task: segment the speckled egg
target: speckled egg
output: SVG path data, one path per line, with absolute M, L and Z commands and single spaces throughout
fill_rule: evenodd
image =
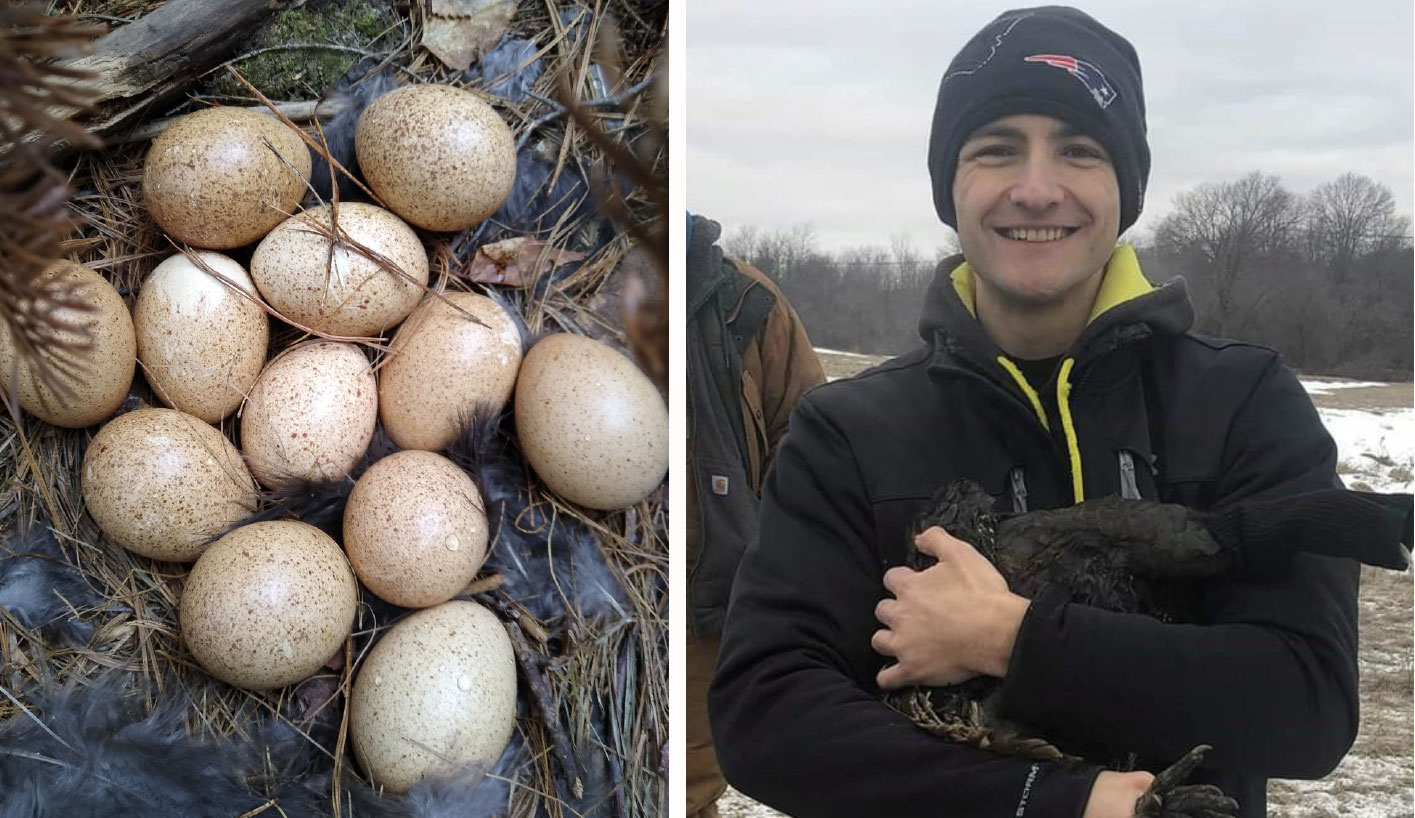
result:
M 445 301 L 429 296 L 396 333 L 389 354 L 379 373 L 380 416 L 392 440 L 404 449 L 441 450 L 458 436 L 461 421 L 480 406 L 494 413 L 502 411 L 513 389 L 523 353 L 518 327 L 506 311 L 489 298 L 470 292 L 445 293 Z
M 510 640 L 496 616 L 475 602 L 457 600 L 418 611 L 399 621 L 373 646 L 359 668 L 349 701 L 349 732 L 357 758 L 376 784 L 396 793 L 405 793 L 422 778 L 450 774 L 472 763 L 494 764 L 508 743 L 514 730 L 517 688 L 515 660 Z
M 357 583 L 338 544 L 319 529 L 296 520 L 256 522 L 232 531 L 213 544 L 191 569 L 180 600 L 179 621 L 183 638 L 198 663 L 213 676 L 232 685 L 253 690 L 273 689 L 298 682 L 312 675 L 338 651 L 352 632 L 357 602 Z
M 241 264 L 224 255 L 210 251 L 195 251 L 191 254 L 230 284 L 212 276 L 185 254 L 173 255 L 158 265 L 142 286 L 133 313 L 138 353 L 147 381 L 164 403 L 214 424 L 231 414 L 239 405 L 264 366 L 268 343 L 269 321 L 263 307 L 230 288 L 234 285 L 252 298 L 259 298 L 253 283 Z
M 175 239 L 197 247 L 220 249 L 239 247 L 259 239 L 287 217 L 303 197 L 311 170 L 310 150 L 300 136 L 273 115 L 240 108 L 216 107 L 187 114 L 158 136 L 147 154 L 142 184 L 145 201 L 155 222 Z
M 356 575 L 370 591 L 386 601 L 405 607 L 426 607 L 447 601 L 460 592 L 475 576 L 487 556 L 488 526 L 482 498 L 469 476 L 444 456 L 424 451 L 401 451 L 378 460 L 360 477 L 348 497 L 343 520 L 343 543 Z
M 347 474 L 367 449 L 377 420 L 378 403 L 376 382 L 370 364 L 358 346 L 319 339 L 294 346 L 272 360 L 258 378 L 241 413 L 241 443 L 252 472 L 262 485 L 273 489 L 287 486 L 296 480 L 333 481 Z
M 495 213 L 511 192 L 516 172 L 515 144 L 511 131 L 495 110 L 472 92 L 445 85 L 430 84 L 403 87 L 376 99 L 363 113 L 357 125 L 355 141 L 359 165 L 370 187 L 392 210 L 411 223 L 429 230 L 452 231 L 474 226 Z
M 373 336 L 403 320 L 421 300 L 429 276 L 428 255 L 414 231 L 393 213 L 368 203 L 340 203 L 337 216 L 338 228 L 348 240 L 384 257 L 410 277 L 411 281 L 385 269 L 347 243 L 336 246 L 310 225 L 310 221 L 329 229 L 331 205 L 311 209 L 281 223 L 260 242 L 251 260 L 252 277 L 267 301 L 287 319 L 312 329 L 339 336 Z
M 128 394 L 136 364 L 136 344 L 132 319 L 120 294 L 104 277 L 80 265 L 67 260 L 56 262 L 43 273 L 41 286 L 88 305 L 88 311 L 62 307 L 53 313 L 65 325 L 87 327 L 90 339 L 86 349 L 58 350 L 50 343 L 44 353 L 62 379 L 67 392 L 57 393 L 36 379 L 28 363 L 18 369 L 18 395 L 21 408 L 52 424 L 70 428 L 88 427 L 111 416 Z M 16 349 L 7 329 L 0 322 L 0 382 L 6 382 L 15 363 Z M 81 342 L 81 336 L 67 330 L 48 336 L 56 344 Z M 72 371 L 72 376 L 64 377 L 63 371 Z
M 668 466 L 668 415 L 661 396 L 645 375 L 626 357 L 607 346 L 583 336 L 565 333 L 545 337 L 532 347 L 521 367 L 515 391 L 515 421 L 523 452 L 538 476 L 562 497 L 596 510 L 620 508 L 640 501 L 662 482 Z
M 200 419 L 173 409 L 149 408 L 123 414 L 102 427 L 89 446 L 81 470 L 81 490 L 85 506 L 101 530 L 114 542 L 140 555 L 160 560 L 191 562 L 201 556 L 207 540 L 239 522 L 256 509 L 256 486 L 239 452 L 219 431 Z

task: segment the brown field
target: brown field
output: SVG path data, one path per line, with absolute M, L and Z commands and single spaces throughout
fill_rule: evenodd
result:
M 1415 629 L 1411 611 L 1415 608 L 1415 579 L 1410 572 L 1400 573 L 1368 568 L 1363 569 L 1360 608 L 1361 725 L 1354 747 L 1333 773 L 1317 781 L 1273 780 L 1269 786 L 1269 815 L 1273 818 L 1412 818 L 1415 814 L 1415 757 L 1412 751 L 1412 700 L 1415 696 L 1415 676 L 1412 672 L 1412 655 L 1415 651 Z M 1319 408 L 1379 411 L 1408 407 L 1415 403 L 1415 390 L 1409 382 L 1366 387 L 1352 387 L 1313 397 Z M 828 378 L 848 377 L 886 357 L 829 352 L 819 352 Z M 779 814 L 730 789 L 718 805 L 723 818 L 771 818 Z

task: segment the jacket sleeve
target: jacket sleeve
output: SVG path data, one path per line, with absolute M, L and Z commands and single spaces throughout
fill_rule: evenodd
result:
M 1354 741 L 1358 720 L 1357 649 L 1357 594 L 1359 566 L 1347 560 L 1300 554 L 1284 572 L 1217 580 L 1204 587 L 1203 604 L 1208 619 L 1202 624 L 1166 624 L 1147 617 L 1112 613 L 1081 605 L 1034 602 L 1021 627 L 1003 689 L 1003 709 L 1010 715 L 1091 743 L 1153 759 L 1175 759 L 1197 743 L 1213 745 L 1205 766 L 1270 777 L 1318 778 L 1336 766 Z M 1214 509 L 1248 498 L 1284 496 L 1337 486 L 1335 447 L 1301 384 L 1274 358 L 1263 372 L 1229 430 Z
M 760 458 L 763 472 L 787 431 L 791 412 L 805 393 L 825 381 L 823 368 L 799 316 L 774 281 L 754 267 L 736 261 L 739 268 L 773 293 L 776 302 L 760 330 L 743 352 L 744 410 L 756 414 L 765 447 Z M 753 477 L 760 483 L 762 474 Z
M 756 369 L 761 379 L 761 406 L 768 447 L 767 458 L 768 462 L 786 433 L 792 410 L 806 392 L 824 382 L 822 365 L 796 312 L 782 295 L 778 295 L 777 302 L 758 340 L 757 348 L 760 364 Z
M 879 701 L 873 678 L 883 662 L 870 648 L 874 606 L 883 595 L 881 563 L 873 547 L 871 510 L 848 441 L 807 396 L 798 407 L 765 485 L 759 538 L 747 550 L 736 579 L 710 699 L 710 714 L 719 761 L 729 782 L 748 795 L 800 818 L 873 815 L 908 816 L 1049 816 L 1080 818 L 1098 767 L 1043 764 L 998 755 L 938 739 L 911 724 Z

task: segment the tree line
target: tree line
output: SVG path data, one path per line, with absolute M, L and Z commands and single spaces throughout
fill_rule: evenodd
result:
M 1196 309 L 1196 332 L 1257 342 L 1280 350 L 1292 366 L 1303 373 L 1385 380 L 1411 379 L 1415 264 L 1410 219 L 1397 213 L 1391 190 L 1365 176 L 1347 173 L 1301 196 L 1285 188 L 1276 176 L 1255 172 L 1234 181 L 1199 185 L 1176 196 L 1173 209 L 1146 234 L 1123 237 L 1135 245 L 1145 273 L 1156 285 L 1183 276 Z M 812 226 L 799 225 L 771 232 L 744 225 L 729 232 L 723 243 L 725 253 L 761 268 L 779 283 L 817 346 L 877 354 L 900 353 L 918 345 L 917 322 L 926 291 L 941 260 L 958 251 L 955 243 L 927 256 L 914 248 L 906 236 L 892 236 L 889 245 L 865 246 L 832 253 L 819 251 Z

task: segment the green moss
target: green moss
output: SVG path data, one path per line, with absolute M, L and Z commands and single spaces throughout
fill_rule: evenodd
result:
M 380 35 L 388 25 L 389 22 L 386 15 L 371 7 L 366 7 L 363 11 L 357 14 L 351 22 L 353 29 L 361 36 L 370 40 Z
M 305 47 L 311 45 L 328 45 L 356 48 L 371 52 L 383 52 L 388 46 L 375 41 L 395 22 L 387 0 L 325 0 L 280 12 L 243 44 L 237 53 L 244 54 L 271 49 L 237 62 L 236 67 L 250 83 L 273 100 L 310 99 L 325 94 L 360 58 L 358 54 L 342 50 Z M 206 92 L 219 95 L 247 96 L 248 92 L 232 77 L 223 74 L 208 85 Z

